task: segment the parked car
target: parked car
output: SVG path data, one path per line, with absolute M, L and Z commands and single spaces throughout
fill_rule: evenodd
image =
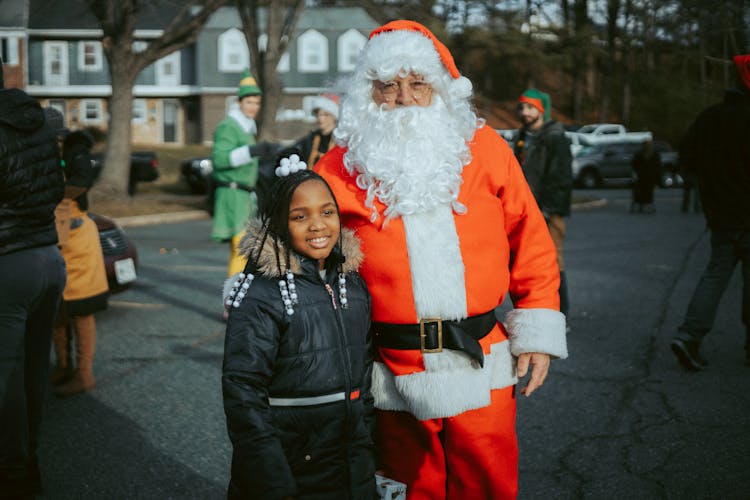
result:
M 131 154 L 131 161 L 128 192 L 132 197 L 136 192 L 138 182 L 151 182 L 159 178 L 158 163 L 158 159 L 155 152 L 147 151 L 133 151 Z M 95 171 L 95 179 L 99 177 L 104 166 L 104 153 L 93 153 L 91 156 L 92 164 Z
M 104 257 L 106 273 L 109 285 L 110 294 L 120 293 L 133 285 L 137 278 L 138 256 L 135 244 L 129 239 L 124 231 L 110 218 L 93 213 L 88 214 L 96 224 L 99 232 L 99 237 Z
M 618 142 L 616 143 L 608 143 L 585 146 L 573 160 L 572 165 L 572 172 L 575 183 L 579 186 L 585 188 L 593 188 L 605 185 L 631 185 L 633 180 L 632 159 L 634 154 L 643 147 L 641 143 Z
M 602 124 L 586 124 L 570 134 L 576 134 L 583 145 L 590 145 L 617 142 L 630 142 L 641 143 L 647 140 L 653 140 L 652 133 L 648 131 L 638 132 L 634 132 L 628 131 L 624 125 L 618 124 L 610 124 L 606 123 Z

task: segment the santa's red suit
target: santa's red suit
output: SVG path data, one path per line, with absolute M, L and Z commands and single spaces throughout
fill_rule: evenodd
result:
M 360 271 L 372 295 L 373 335 L 378 350 L 373 375 L 373 392 L 378 413 L 379 451 L 385 475 L 407 484 L 409 499 L 495 499 L 516 497 L 518 454 L 515 433 L 515 355 L 536 352 L 566 358 L 565 318 L 559 311 L 559 275 L 555 250 L 546 225 L 512 151 L 494 130 L 484 125 L 476 130 L 469 144 L 471 161 L 462 167 L 458 204 L 448 203 L 394 218 L 373 217 L 373 209 L 383 215 L 387 208 L 376 196 L 368 207 L 367 191 L 357 186 L 357 173 L 345 167 L 346 147 L 336 147 L 320 160 L 315 169 L 329 182 L 337 200 L 343 225 L 356 230 L 366 257 Z M 441 318 L 444 337 L 448 322 L 490 315 L 509 293 L 515 306 L 501 324 L 492 319 L 487 333 L 478 342 L 484 357 L 454 346 L 423 353 L 418 341 L 420 319 Z M 400 344 L 412 332 L 417 340 L 415 348 L 385 347 Z M 453 210 L 462 204 L 466 212 Z M 401 325 L 413 325 L 402 331 Z

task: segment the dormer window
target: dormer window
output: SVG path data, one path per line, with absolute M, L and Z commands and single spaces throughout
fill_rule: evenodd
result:
M 350 29 L 339 37 L 337 43 L 338 65 L 338 70 L 344 72 L 353 71 L 356 65 L 359 55 L 367 40 L 363 34 L 354 29 Z
M 304 73 L 325 72 L 329 69 L 328 50 L 328 41 L 326 37 L 316 30 L 309 30 L 299 36 L 297 43 L 297 51 L 298 57 L 297 59 L 298 71 Z
M 219 35 L 218 40 L 218 69 L 222 72 L 240 72 L 249 67 L 249 52 L 244 34 L 238 28 L 232 28 Z

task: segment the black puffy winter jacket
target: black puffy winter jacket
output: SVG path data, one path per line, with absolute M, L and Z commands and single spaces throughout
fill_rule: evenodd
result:
M 55 226 L 54 209 L 64 196 L 64 181 L 54 131 L 46 125 L 43 112 L 37 101 L 18 89 L 0 89 L 0 255 L 6 254 L 30 248 L 54 244 L 58 241 Z
M 299 499 L 369 499 L 375 496 L 373 445 L 372 441 L 373 401 L 370 391 L 372 363 L 369 334 L 370 301 L 366 286 L 356 270 L 362 259 L 358 240 L 346 229 L 341 235 L 345 262 L 347 309 L 342 308 L 337 274 L 329 270 L 325 282 L 319 275 L 316 262 L 292 254 L 291 259 L 298 299 L 291 316 L 285 313 L 280 294 L 276 259 L 272 243 L 267 241 L 247 294 L 238 307 L 232 310 L 227 323 L 222 381 L 224 404 L 229 434 L 233 447 L 231 478 L 228 494 L 229 499 L 279 499 L 289 496 Z M 257 242 L 257 227 L 249 229 L 242 247 L 245 251 Z M 297 398 L 317 398 L 322 396 L 340 400 L 315 405 Z

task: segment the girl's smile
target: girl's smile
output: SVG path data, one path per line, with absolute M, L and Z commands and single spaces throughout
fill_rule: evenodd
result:
M 324 183 L 316 180 L 308 180 L 299 185 L 292 196 L 290 203 L 288 228 L 292 247 L 298 253 L 318 261 L 321 269 L 323 269 L 325 261 L 337 242 L 340 234 L 340 224 L 338 212 L 333 197 Z

